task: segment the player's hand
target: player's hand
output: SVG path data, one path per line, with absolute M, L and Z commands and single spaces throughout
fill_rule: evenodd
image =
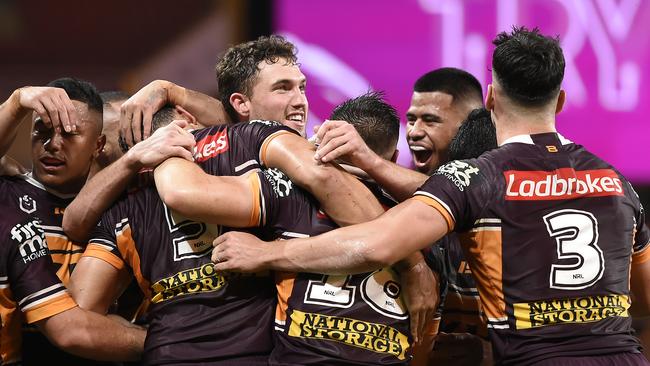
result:
M 130 147 L 147 138 L 151 135 L 153 114 L 159 110 L 169 101 L 168 90 L 167 88 L 168 82 L 161 80 L 155 80 L 144 87 L 122 104 L 120 112 L 120 132 L 128 146 Z
M 373 161 L 380 157 L 376 154 L 368 147 L 354 127 L 346 121 L 328 120 L 321 125 L 313 139 L 315 143 L 319 144 L 314 158 L 324 163 L 331 162 L 337 159 L 343 158 L 350 163 L 363 170 L 367 171 Z
M 213 242 L 212 262 L 215 263 L 215 270 L 220 271 L 228 271 L 250 273 L 258 272 L 266 269 L 263 254 L 272 249 L 273 246 L 248 233 L 232 231 L 224 234 L 216 238 Z
M 195 144 L 194 135 L 182 129 L 188 125 L 188 122 L 184 120 L 175 120 L 168 125 L 157 130 L 151 137 L 140 142 L 133 146 L 127 153 L 127 158 L 130 159 L 132 165 L 138 170 L 145 168 L 154 168 L 165 160 L 171 157 L 178 157 L 183 158 L 189 161 L 194 161 L 192 151 Z
M 416 344 L 422 341 L 428 324 L 432 322 L 439 305 L 439 286 L 437 278 L 425 262 L 423 260 L 405 270 L 400 270 L 400 279 L 404 293 L 404 298 L 409 312 L 411 333 Z
M 71 132 L 76 131 L 79 120 L 76 109 L 64 89 L 52 87 L 25 87 L 17 90 L 19 106 L 25 109 L 34 110 L 42 119 L 45 125 L 54 129 L 61 128 L 67 132 Z

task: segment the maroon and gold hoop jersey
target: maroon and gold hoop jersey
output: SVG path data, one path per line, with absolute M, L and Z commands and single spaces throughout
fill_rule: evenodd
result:
M 85 255 L 102 259 L 119 269 L 126 265 L 131 270 L 150 303 L 147 319 L 149 325 L 143 360 L 145 364 L 161 364 L 208 363 L 212 365 L 266 365 L 272 346 L 272 329 L 275 295 L 273 280 L 268 273 L 252 276 L 231 276 L 227 278 L 214 271 L 210 258 L 212 242 L 225 228 L 192 221 L 181 217 L 163 204 L 154 187 L 148 187 L 123 198 L 104 214 L 90 241 Z M 218 126 L 196 132 L 197 145 L 194 156 L 198 164 L 207 172 L 214 175 L 238 175 L 262 167 L 265 157 L 265 148 L 273 138 L 293 131 L 273 122 L 255 121 L 227 126 Z M 259 191 L 258 178 L 253 173 L 251 182 Z
M 30 324 L 57 314 L 76 306 L 58 277 L 50 255 L 43 222 L 34 215 L 36 208 L 43 202 L 31 200 L 32 194 L 16 195 L 17 178 L 0 177 L 0 225 L 0 358 L 0 364 L 7 365 L 20 361 L 22 341 L 21 331 L 23 320 Z
M 391 268 L 387 268 L 370 273 L 342 276 L 330 276 L 321 274 L 280 272 L 275 275 L 278 292 L 278 303 L 275 319 L 275 345 L 269 363 L 275 365 L 407 365 L 411 358 L 410 351 L 411 340 L 408 311 L 401 297 L 402 289 L 398 277 Z M 339 227 L 325 214 L 319 210 L 319 204 L 312 196 L 293 184 L 282 172 L 272 169 L 257 173 L 261 182 L 262 205 L 266 214 L 266 231 L 262 234 L 267 239 L 287 239 L 317 235 Z M 392 207 L 396 203 L 375 185 L 367 185 L 384 206 Z
M 629 183 L 612 167 L 581 147 L 554 133 L 515 136 L 499 148 L 472 160 L 451 162 L 443 166 L 416 192 L 414 197 L 438 210 L 448 222 L 449 228 L 459 234 L 476 280 L 485 314 L 496 361 L 502 364 L 526 365 L 557 356 L 581 356 L 625 352 L 639 352 L 640 344 L 634 336 L 628 311 L 630 304 L 629 277 L 631 261 L 645 261 L 650 259 L 650 235 L 644 223 L 644 214 L 638 198 Z

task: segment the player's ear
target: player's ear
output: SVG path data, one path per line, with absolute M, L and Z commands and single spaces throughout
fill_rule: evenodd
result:
M 184 119 L 193 127 L 199 126 L 196 118 L 189 112 L 181 106 L 176 104 L 175 108 L 178 114 Z
M 565 91 L 561 89 L 559 93 L 557 102 L 555 110 L 555 114 L 559 114 L 562 110 L 566 100 L 566 95 Z
M 250 102 L 249 98 L 245 95 L 241 93 L 234 93 L 230 95 L 229 101 L 232 106 L 238 114 L 246 119 L 250 116 Z
M 485 99 L 485 105 L 486 109 L 491 110 L 493 110 L 494 106 L 494 88 L 492 84 L 488 84 L 488 86 Z
M 399 149 L 396 148 L 390 160 L 391 162 L 396 163 L 399 156 Z
M 93 159 L 97 159 L 99 155 L 102 151 L 105 145 L 106 141 L 106 137 L 103 133 L 97 138 L 96 145 L 96 146 L 93 152 Z

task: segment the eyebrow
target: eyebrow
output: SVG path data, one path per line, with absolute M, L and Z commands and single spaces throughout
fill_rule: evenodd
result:
M 293 84 L 295 79 L 281 79 L 276 81 L 271 85 L 274 86 L 284 84 Z M 298 83 L 301 84 L 306 83 L 306 79 L 307 78 L 303 77 L 299 79 L 298 78 Z

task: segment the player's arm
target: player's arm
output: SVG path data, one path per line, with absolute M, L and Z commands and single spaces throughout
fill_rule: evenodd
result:
M 235 232 L 227 233 L 215 239 L 212 259 L 217 270 L 248 272 L 270 269 L 294 272 L 309 272 L 331 274 L 363 273 L 389 266 L 412 253 L 425 247 L 436 241 L 447 233 L 453 225 L 436 209 L 418 200 L 410 199 L 394 207 L 378 218 L 369 222 L 337 229 L 315 237 L 295 239 L 276 242 L 270 245 L 249 234 Z
M 155 80 L 144 87 L 121 105 L 120 127 L 121 133 L 129 147 L 151 135 L 151 125 L 153 114 L 159 110 L 166 104 L 179 105 L 197 118 L 198 122 L 205 126 L 229 123 L 230 121 L 220 101 L 207 95 L 180 86 L 166 80 Z
M 382 187 L 400 202 L 410 198 L 416 190 L 428 179 L 426 175 L 400 166 L 379 156 L 368 147 L 354 127 L 346 121 L 326 121 L 319 129 L 316 135 L 316 141 L 319 145 L 314 158 L 324 163 L 334 161 L 341 158 L 345 159 L 368 174 Z
M 146 332 L 143 328 L 133 325 L 125 321 L 91 312 L 78 307 L 74 307 L 50 317 L 38 321 L 35 323 L 54 345 L 70 353 L 86 358 L 104 361 L 131 361 L 138 360 L 143 351 Z
M 281 169 L 296 184 L 310 192 L 319 202 L 323 210 L 340 226 L 350 225 L 370 220 L 382 214 L 384 210 L 374 196 L 358 179 L 332 164 L 322 164 L 314 159 L 314 148 L 311 143 L 297 135 L 285 133 L 270 140 L 261 153 L 263 163 L 268 167 Z
M 101 314 L 107 314 L 109 308 L 128 286 L 132 277 L 126 267 L 122 265 L 118 268 L 104 260 L 90 256 L 83 256 L 76 265 L 67 286 L 70 294 L 77 304 L 83 309 L 95 312 Z
M 167 205 L 183 216 L 198 221 L 235 227 L 246 227 L 257 226 L 258 222 L 253 218 L 255 209 L 254 204 L 260 188 L 255 189 L 255 184 L 259 185 L 257 174 L 233 177 L 221 176 L 213 176 L 206 173 L 197 165 L 189 161 L 177 158 L 170 158 L 155 168 L 154 175 L 157 189 L 162 200 Z
M 630 287 L 632 295 L 632 305 L 630 310 L 634 316 L 650 316 L 650 290 L 648 287 L 648 283 L 650 283 L 650 243 L 648 243 L 644 249 L 637 253 L 633 254 L 631 265 L 630 282 Z
M 398 273 L 400 277 L 400 282 L 404 291 L 404 299 L 409 312 L 410 324 L 410 329 L 415 343 L 419 344 L 428 338 L 425 337 L 427 326 L 432 323 L 440 302 L 439 291 L 439 280 L 437 274 L 433 272 L 424 259 L 423 255 L 420 251 L 416 251 L 404 259 L 396 263 L 393 267 Z
M 27 172 L 25 168 L 18 162 L 14 159 L 7 155 L 0 157 L 0 175 L 4 175 L 13 176 L 23 174 Z
M 70 205 L 65 210 L 63 221 L 63 229 L 71 239 L 82 242 L 87 240 L 89 234 L 99 220 L 102 213 L 107 210 L 126 189 L 129 183 L 142 168 L 154 167 L 169 157 L 176 156 L 192 161 L 191 150 L 195 143 L 193 136 L 182 129 L 187 125 L 187 121 L 174 121 L 169 125 L 158 130 L 148 139 L 137 144 L 123 156 L 88 180 L 82 189 Z
M 7 152 L 15 138 L 19 127 L 22 122 L 30 116 L 33 110 L 42 118 L 47 127 L 62 128 L 67 132 L 76 130 L 76 124 L 78 120 L 76 109 L 63 89 L 51 87 L 24 87 L 14 91 L 6 101 L 0 105 L 0 156 L 2 156 Z

